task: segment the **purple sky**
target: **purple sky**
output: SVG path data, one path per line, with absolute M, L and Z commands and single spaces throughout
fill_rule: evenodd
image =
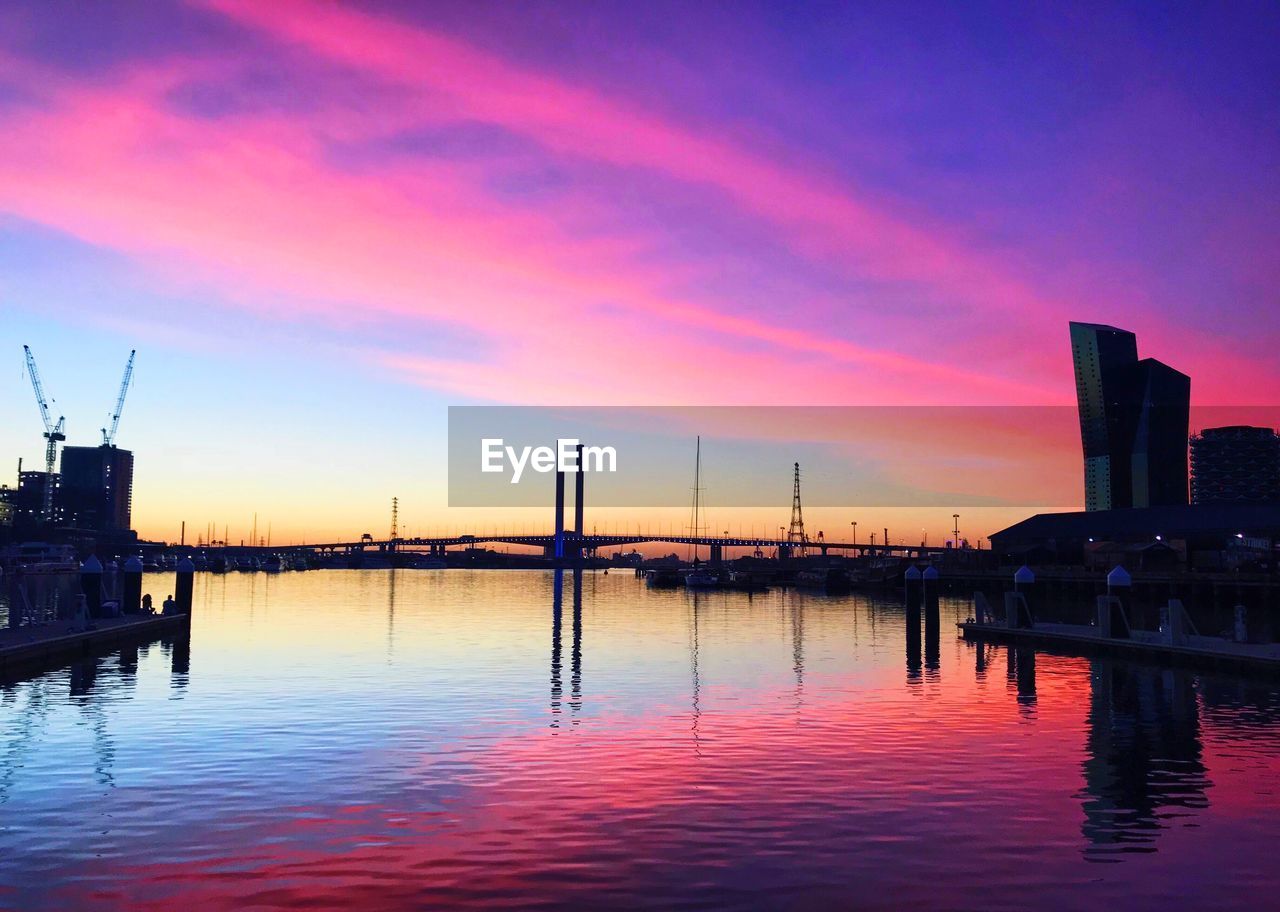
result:
M 0 13 L 0 299 L 5 322 L 48 354 L 61 388 L 106 387 L 128 347 L 183 377 L 192 398 L 215 383 L 236 398 L 267 383 L 298 424 L 283 440 L 302 449 L 334 401 L 313 396 L 338 366 L 373 397 L 435 410 L 450 402 L 694 404 L 1071 403 L 1067 319 L 1105 321 L 1137 331 L 1141 350 L 1191 374 L 1197 403 L 1274 403 L 1280 382 L 1276 296 L 1280 226 L 1280 10 L 1273 4 L 1090 5 L 489 3 L 336 5 L 204 0 L 184 5 L 7 3 Z M 31 406 L 16 374 L 6 384 L 4 451 L 34 452 Z M 406 453 L 438 447 L 442 418 L 399 439 Z M 89 324 L 112 343 L 109 354 L 69 330 Z M 200 401 L 212 423 L 219 403 Z

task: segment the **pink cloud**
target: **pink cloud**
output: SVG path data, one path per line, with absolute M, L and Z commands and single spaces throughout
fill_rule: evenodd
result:
M 167 94 L 193 77 L 217 81 L 240 72 L 236 61 L 180 59 L 113 72 L 90 84 L 39 73 L 46 104 L 12 113 L 5 125 L 8 152 L 0 162 L 0 207 L 131 256 L 175 286 L 286 319 L 320 320 L 344 334 L 372 321 L 406 321 L 406 335 L 459 328 L 481 340 L 479 354 L 415 356 L 354 346 L 399 376 L 456 394 L 507 401 L 718 402 L 1070 402 L 1064 309 L 937 226 L 896 217 L 837 182 L 774 161 L 551 77 L 521 70 L 439 34 L 336 7 L 212 0 L 206 5 L 285 43 L 394 87 L 357 105 L 358 94 L 292 111 L 200 118 L 175 111 Z M 422 124 L 452 124 L 461 119 L 492 123 L 531 139 L 550 156 L 656 173 L 670 181 L 709 189 L 816 262 L 862 279 L 919 285 L 924 296 L 958 297 L 989 334 L 985 343 L 959 339 L 898 313 L 885 313 L 886 333 L 857 342 L 839 318 L 815 327 L 792 317 L 806 302 L 789 302 L 769 321 L 739 312 L 727 294 L 680 295 L 669 291 L 674 276 L 696 286 L 700 269 L 683 262 L 645 262 L 635 255 L 653 242 L 640 231 L 588 231 L 609 203 L 570 189 L 542 211 L 508 205 L 485 185 L 496 164 L 391 157 L 369 173 L 336 167 L 327 155 L 334 139 L 370 141 Z

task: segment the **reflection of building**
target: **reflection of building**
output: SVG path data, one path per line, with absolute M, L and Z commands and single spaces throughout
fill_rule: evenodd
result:
M 1189 418 L 1190 378 L 1154 359 L 1137 359 L 1136 337 L 1131 332 L 1104 325 L 1071 322 L 1070 329 L 1084 459 L 1086 510 L 1185 504 L 1187 500 L 1187 437 Z
M 128 531 L 131 527 L 131 503 L 133 468 L 132 452 L 112 446 L 83 447 L 67 446 L 62 451 L 62 502 L 65 521 L 78 528 L 106 532 Z
M 1088 857 L 1116 852 L 1152 852 L 1162 821 L 1171 816 L 1170 808 L 1192 809 L 1208 807 L 1205 791 L 1209 784 L 1202 758 L 1197 700 L 1190 673 L 1182 670 L 1163 670 L 1107 660 L 1091 662 L 1091 695 L 1086 742 L 1087 757 L 1081 767 L 1084 777 L 1082 832 L 1090 844 L 1085 850 Z
M 1200 434 L 1191 438 L 1191 492 L 1193 503 L 1254 502 L 1280 502 L 1280 435 L 1270 428 L 1243 426 L 1207 428 Z

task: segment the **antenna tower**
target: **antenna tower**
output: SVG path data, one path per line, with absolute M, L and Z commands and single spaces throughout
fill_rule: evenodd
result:
M 800 484 L 800 467 L 798 461 L 794 466 L 793 498 L 790 528 L 786 540 L 793 550 L 801 555 L 805 555 L 808 539 L 804 529 Z

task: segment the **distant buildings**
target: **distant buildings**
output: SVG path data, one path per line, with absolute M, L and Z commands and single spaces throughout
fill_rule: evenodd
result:
M 17 488 L 0 487 L 0 541 L 48 540 L 68 535 L 84 537 L 116 539 L 134 538 L 131 528 L 132 512 L 133 453 L 113 446 L 78 447 L 69 445 L 62 450 L 61 472 L 50 475 L 42 471 L 20 471 Z M 44 492 L 50 484 L 52 488 L 52 521 L 46 525 L 43 516 Z
M 53 486 L 52 502 L 53 520 L 54 525 L 62 524 L 64 517 L 60 498 L 61 476 L 56 473 L 49 475 L 42 471 L 20 471 L 18 481 L 18 486 L 11 496 L 13 527 L 19 530 L 28 530 L 42 520 L 44 493 L 47 484 Z
M 1084 458 L 1086 511 L 1186 504 L 1188 500 L 1187 445 L 1189 425 L 1190 377 L 1154 359 L 1138 359 L 1135 334 L 1111 326 L 1072 322 L 1070 330 Z
M 1263 502 L 1280 503 L 1280 435 L 1270 428 L 1246 426 L 1229 426 L 1207 429 L 1190 440 L 1192 502 L 1198 504 L 1245 502 Z

